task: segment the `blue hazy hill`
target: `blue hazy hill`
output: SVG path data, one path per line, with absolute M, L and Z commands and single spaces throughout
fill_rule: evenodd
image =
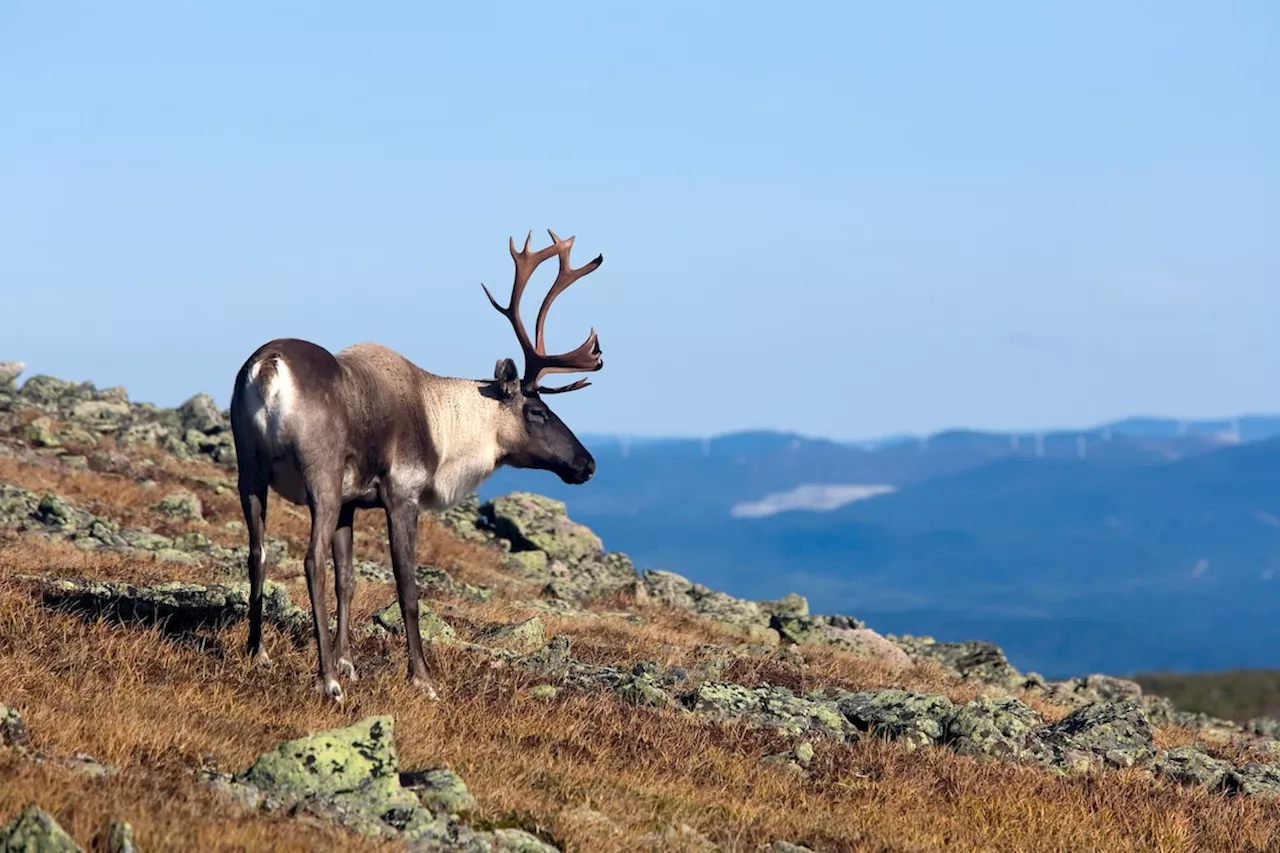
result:
M 1232 421 L 1181 423 L 1168 419 L 1132 419 L 1085 431 L 1017 435 L 954 430 L 927 438 L 851 444 L 765 431 L 701 439 L 629 440 L 599 436 L 587 440 L 601 463 L 597 478 L 583 488 L 564 487 L 552 477 L 526 472 L 499 471 L 481 494 L 528 488 L 565 500 L 573 516 L 597 530 L 610 548 L 629 552 L 642 568 L 665 567 L 739 595 L 770 598 L 793 590 L 808 596 L 815 611 L 856 614 L 882 631 L 926 633 L 945 639 L 986 638 L 1002 643 L 1017 665 L 1055 676 L 1094 670 L 1117 672 L 1162 668 L 1187 670 L 1280 664 L 1276 611 L 1280 602 L 1280 418 L 1260 416 Z M 794 510 L 737 518 L 733 508 L 812 483 L 892 486 L 894 491 L 822 511 Z

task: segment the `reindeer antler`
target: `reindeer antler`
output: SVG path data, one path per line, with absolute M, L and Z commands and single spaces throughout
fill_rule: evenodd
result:
M 531 230 L 527 236 L 523 250 L 517 253 L 513 239 L 509 239 L 510 251 L 516 267 L 510 303 L 505 309 L 498 304 L 485 285 L 481 284 L 493 307 L 509 320 L 524 353 L 525 367 L 522 383 L 528 390 L 544 393 L 561 393 L 585 387 L 591 383 L 585 378 L 561 387 L 543 387 L 537 383 L 546 373 L 569 372 L 593 372 L 602 368 L 603 364 L 597 335 L 593 328 L 584 342 L 572 351 L 556 355 L 546 355 L 544 340 L 544 325 L 551 303 L 574 282 L 598 268 L 603 261 L 602 254 L 576 270 L 571 267 L 569 259 L 574 237 L 562 240 L 548 228 L 553 244 L 530 254 Z M 559 257 L 559 271 L 538 312 L 535 328 L 535 340 L 531 342 L 519 314 L 519 303 L 530 278 L 537 267 L 555 254 Z

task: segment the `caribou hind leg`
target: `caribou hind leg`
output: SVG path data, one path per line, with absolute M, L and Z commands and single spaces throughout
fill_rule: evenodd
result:
M 323 480 L 309 487 L 307 500 L 311 514 L 311 533 L 308 547 L 304 560 L 304 568 L 312 611 L 314 633 L 317 649 L 316 690 L 337 703 L 343 701 L 343 692 L 339 684 L 331 645 L 326 598 L 326 574 L 327 562 L 325 550 L 336 534 L 341 508 L 340 483 Z
M 355 681 L 358 677 L 350 649 L 349 638 L 350 607 L 354 589 L 353 540 L 354 504 L 345 504 L 340 511 L 337 528 L 332 540 L 332 546 L 335 577 L 335 593 L 337 600 L 337 636 L 334 650 L 337 657 L 337 669 L 344 678 Z
M 247 572 L 250 584 L 249 603 L 249 627 L 246 652 L 258 666 L 268 667 L 272 664 L 263 646 L 262 632 L 265 576 L 266 572 L 264 543 L 268 490 L 265 484 L 260 485 L 242 474 L 240 485 L 241 502 L 249 537 Z

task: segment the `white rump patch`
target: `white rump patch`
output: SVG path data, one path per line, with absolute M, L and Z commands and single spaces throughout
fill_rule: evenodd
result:
M 255 363 L 247 374 L 247 387 L 245 391 L 246 410 L 259 434 L 271 445 L 276 444 L 296 396 L 296 384 L 286 363 L 278 357 L 274 359 L 275 375 L 264 381 L 259 380 L 262 361 Z
M 806 484 L 785 492 L 771 493 L 758 501 L 737 503 L 730 510 L 731 516 L 742 518 L 761 518 L 788 511 L 830 511 L 854 502 L 871 498 L 876 496 L 895 492 L 896 488 L 890 485 L 874 484 Z

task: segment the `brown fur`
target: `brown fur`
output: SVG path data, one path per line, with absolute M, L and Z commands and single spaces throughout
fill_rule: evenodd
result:
M 594 460 L 569 429 L 542 402 L 536 390 L 523 387 L 509 358 L 498 361 L 493 380 L 458 379 L 431 374 L 384 346 L 362 343 L 333 354 L 312 342 L 280 338 L 263 345 L 248 358 L 237 374 L 231 405 L 232 428 L 239 461 L 239 487 L 250 540 L 248 565 L 251 587 L 248 651 L 263 666 L 271 663 L 262 645 L 263 544 L 268 490 L 311 511 L 312 535 L 304 562 L 313 613 L 318 655 L 317 688 L 339 702 L 343 696 L 336 673 L 355 678 L 349 643 L 349 611 L 354 582 L 351 529 L 356 509 L 379 508 L 386 511 L 394 574 L 406 626 L 409 678 L 432 695 L 418 629 L 418 603 L 413 561 L 419 510 L 444 510 L 466 496 L 500 465 L 550 470 L 569 483 L 584 483 L 594 472 Z M 326 546 L 333 553 L 337 602 L 336 667 L 327 629 L 324 572 Z

